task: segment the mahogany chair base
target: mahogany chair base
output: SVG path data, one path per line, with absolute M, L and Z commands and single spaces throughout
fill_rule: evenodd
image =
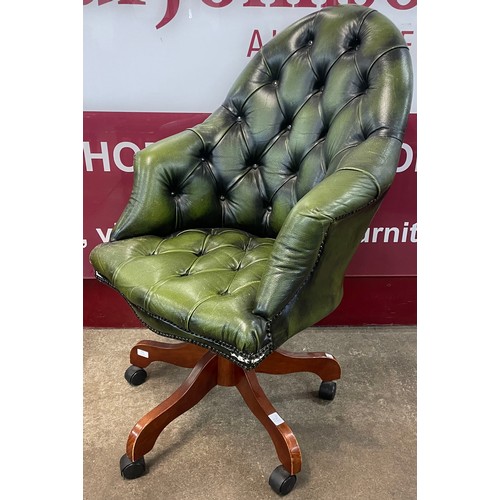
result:
M 187 378 L 173 394 L 141 418 L 135 425 L 128 436 L 126 452 L 120 463 L 123 477 L 131 479 L 138 477 L 145 471 L 144 457 L 153 447 L 158 437 L 168 424 L 198 403 L 214 386 L 236 387 L 247 405 L 269 434 L 273 442 L 284 472 L 279 466 L 271 475 L 270 484 L 279 494 L 285 494 L 292 489 L 295 482 L 294 476 L 301 471 L 302 459 L 300 449 L 295 436 L 290 428 L 277 412 L 264 393 L 255 373 L 284 374 L 300 372 L 311 372 L 319 376 L 325 384 L 339 379 L 341 375 L 340 365 L 332 355 L 327 353 L 294 353 L 279 349 L 273 352 L 254 370 L 246 371 L 228 360 L 194 344 L 186 343 L 167 343 L 144 340 L 135 345 L 130 352 L 131 369 L 141 371 L 154 361 L 160 361 L 192 369 Z M 145 376 L 136 378 L 136 383 L 126 374 L 126 379 L 135 386 L 145 381 Z M 320 396 L 330 400 L 334 397 L 323 397 L 320 390 Z

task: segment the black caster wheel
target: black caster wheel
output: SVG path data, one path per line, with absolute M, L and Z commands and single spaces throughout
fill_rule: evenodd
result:
M 120 462 L 120 468 L 122 477 L 126 479 L 135 479 L 143 475 L 146 469 L 145 462 L 144 458 L 142 457 L 135 461 L 131 461 L 129 457 L 126 454 L 121 457 Z
M 333 400 L 335 396 L 336 392 L 336 382 L 334 381 L 323 381 L 320 386 L 318 394 L 319 398 L 326 400 Z
M 282 496 L 286 495 L 292 491 L 295 485 L 296 481 L 296 475 L 292 475 L 280 464 L 271 474 L 269 480 L 269 484 L 273 490 L 273 491 Z
M 134 386 L 138 386 L 145 382 L 147 376 L 147 372 L 142 368 L 132 365 L 125 371 L 124 377 L 130 384 Z

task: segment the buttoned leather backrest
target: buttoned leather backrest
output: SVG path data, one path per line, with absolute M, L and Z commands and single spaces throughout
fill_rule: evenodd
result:
M 169 231 L 193 227 L 226 227 L 241 228 L 261 236 L 276 236 L 292 207 L 313 187 L 338 169 L 343 159 L 356 146 L 372 137 L 391 137 L 401 140 L 406 125 L 410 99 L 411 65 L 408 48 L 399 30 L 385 17 L 374 10 L 353 5 L 320 10 L 302 19 L 281 32 L 256 54 L 232 86 L 223 104 L 204 122 L 177 135 L 172 141 L 167 167 L 155 166 L 161 174 L 162 187 L 169 211 L 175 211 L 175 221 Z M 393 170 L 384 177 L 384 172 L 375 173 L 376 181 L 385 190 L 392 183 Z

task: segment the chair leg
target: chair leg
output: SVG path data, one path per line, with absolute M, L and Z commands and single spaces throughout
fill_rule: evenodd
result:
M 267 430 L 274 444 L 279 459 L 287 471 L 292 475 L 294 475 L 300 472 L 302 463 L 301 452 L 296 438 L 289 426 L 279 415 L 266 396 L 261 387 L 258 381 L 254 370 L 250 371 L 243 370 L 243 375 L 236 384 L 236 386 L 247 405 L 253 413 Z
M 217 383 L 217 355 L 207 352 L 198 363 L 178 389 L 167 399 L 140 419 L 134 426 L 129 435 L 126 447 L 126 454 L 132 462 L 139 460 L 152 449 L 159 435 L 169 423 L 198 403 Z
M 141 340 L 130 350 L 130 360 L 131 364 L 138 367 L 145 368 L 154 361 L 160 361 L 176 365 L 182 367 L 193 368 L 208 351 L 208 350 L 194 344 L 185 342 L 181 343 L 169 343 L 145 340 Z
M 324 381 L 331 381 L 340 379 L 341 375 L 341 369 L 339 363 L 331 354 L 322 352 L 299 353 L 290 352 L 281 349 L 277 349 L 257 366 L 256 372 L 260 373 L 277 374 L 288 374 L 300 372 L 310 372 L 316 374 Z
M 120 461 L 122 475 L 129 479 L 139 477 L 145 471 L 144 455 L 151 450 L 160 434 L 169 423 L 195 405 L 216 385 L 229 387 L 236 386 L 248 407 L 266 429 L 272 440 L 281 465 L 274 470 L 268 482 L 275 491 L 282 495 L 287 494 L 294 487 L 296 476 L 301 470 L 302 461 L 301 452 L 296 438 L 289 426 L 279 415 L 264 393 L 258 381 L 256 373 L 283 374 L 299 372 L 313 372 L 323 380 L 319 395 L 324 399 L 333 399 L 335 392 L 335 380 L 340 378 L 341 372 L 339 364 L 333 356 L 327 353 L 294 353 L 278 349 L 269 356 L 254 370 L 248 371 L 221 357 L 195 345 L 186 343 L 172 344 L 150 341 L 141 341 L 131 350 L 130 357 L 132 368 L 142 369 L 154 361 L 164 361 L 180 366 L 194 368 L 180 387 L 167 399 L 140 419 L 132 429 L 127 440 L 126 453 Z M 131 385 L 139 385 L 133 381 Z

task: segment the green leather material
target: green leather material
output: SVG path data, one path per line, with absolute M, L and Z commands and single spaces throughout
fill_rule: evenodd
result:
M 349 219 L 348 233 L 359 235 L 359 239 L 352 241 L 348 234 L 343 236 L 337 235 L 337 252 L 347 253 L 346 257 L 330 267 L 329 275 L 333 283 L 337 282 L 337 276 L 343 276 L 345 269 L 369 222 L 364 216 L 366 209 L 376 202 L 389 186 L 395 173 L 395 169 L 382 168 L 396 164 L 399 155 L 400 145 L 395 139 L 389 138 L 371 137 L 358 147 L 349 150 L 335 172 L 315 187 L 297 203 L 289 215 L 277 239 L 258 293 L 255 311 L 265 317 L 273 317 L 281 311 L 300 287 L 309 277 L 320 255 L 320 251 L 329 233 L 337 230 L 339 220 Z M 325 314 L 321 315 L 312 322 L 320 320 Z M 387 175 L 376 175 L 380 171 Z M 281 285 L 287 282 L 287 288 Z M 294 263 L 292 268 L 290 262 Z
M 174 327 L 176 336 L 188 340 L 194 339 L 201 343 L 212 340 L 258 356 L 270 342 L 264 318 L 252 313 L 259 284 L 274 243 L 274 239 L 254 237 L 240 230 L 226 229 L 214 229 L 210 230 L 188 229 L 164 238 L 151 235 L 113 242 L 99 247 L 91 257 L 100 277 L 105 277 L 135 308 L 137 314 L 143 318 L 169 319 L 159 324 Z
M 412 71 L 408 48 L 399 30 L 385 17 L 372 9 L 350 5 L 323 9 L 300 20 L 278 34 L 255 55 L 233 85 L 222 105 L 205 122 L 150 146 L 136 154 L 134 162 L 134 184 L 130 200 L 111 234 L 111 242 L 93 249 L 90 257 L 98 277 L 122 293 L 144 323 L 156 332 L 202 344 L 249 369 L 293 335 L 329 314 L 341 302 L 344 271 L 395 175 L 412 96 Z M 190 276 L 178 276 L 185 268 L 197 271 Z M 206 244 L 211 250 L 202 256 L 195 255 Z

